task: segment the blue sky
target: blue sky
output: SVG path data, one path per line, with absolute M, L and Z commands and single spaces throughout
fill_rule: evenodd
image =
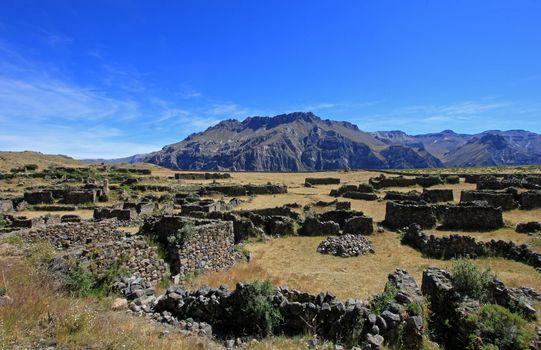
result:
M 413 134 L 453 129 L 458 132 L 474 133 L 489 129 L 526 129 L 541 133 L 541 2 L 533 0 L 491 1 L 466 0 L 378 1 L 250 1 L 224 0 L 164 1 L 48 1 L 2 0 L 0 4 L 0 150 L 37 150 L 47 153 L 63 153 L 79 158 L 98 157 L 119 157 L 156 150 L 227 118 L 242 119 L 251 115 L 273 115 L 294 111 L 311 111 L 324 118 L 350 121 L 367 131 L 400 129 Z

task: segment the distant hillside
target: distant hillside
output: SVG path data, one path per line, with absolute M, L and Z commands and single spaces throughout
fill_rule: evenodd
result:
M 323 120 L 311 113 L 297 112 L 273 117 L 250 117 L 242 121 L 232 119 L 223 121 L 202 132 L 196 133 L 177 143 L 165 146 L 162 150 L 144 155 L 140 155 L 114 160 L 88 160 L 103 162 L 146 162 L 174 169 L 200 170 L 293 171 L 307 171 L 349 169 L 392 169 L 518 165 L 541 164 L 541 135 L 523 130 L 500 131 L 494 130 L 472 135 L 455 133 L 451 130 L 421 135 L 409 135 L 401 131 L 362 132 L 355 124 L 347 122 Z
M 495 166 L 541 164 L 541 135 L 523 130 L 513 130 L 507 131 L 493 130 L 471 135 L 454 133 L 450 130 L 437 133 L 411 136 L 399 131 L 372 133 L 376 138 L 388 144 L 411 145 L 418 147 L 423 147 L 442 162 L 447 167 Z
M 406 145 L 389 145 L 366 132 L 361 131 L 356 125 L 346 122 L 323 120 L 311 113 L 298 112 L 270 117 L 250 117 L 241 122 L 236 120 L 225 120 L 203 132 L 191 135 L 181 142 L 166 146 L 160 151 L 152 153 L 144 157 L 144 161 L 175 169 L 209 170 L 293 171 L 374 168 L 414 168 L 441 167 L 443 163 L 422 148 Z
M 84 166 L 85 164 L 79 161 L 64 155 L 49 155 L 31 151 L 18 152 L 0 151 L 0 171 L 7 172 L 11 169 L 30 164 L 34 164 L 38 165 L 38 169 L 46 169 L 49 165 L 70 166 Z

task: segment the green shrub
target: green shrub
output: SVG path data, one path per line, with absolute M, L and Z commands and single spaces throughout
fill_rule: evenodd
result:
M 453 282 L 453 284 L 457 291 L 474 299 L 482 301 L 486 300 L 487 285 L 494 279 L 494 276 L 489 269 L 481 271 L 469 260 L 462 259 L 454 262 L 451 271 Z
M 84 297 L 94 295 L 95 287 L 95 280 L 93 275 L 90 271 L 87 266 L 80 263 L 74 261 L 70 261 L 69 265 L 67 285 L 69 291 L 79 297 Z
M 3 228 L 8 226 L 8 222 L 4 215 L 2 214 L 0 214 L 0 228 Z
M 511 312 L 502 306 L 490 304 L 487 304 L 482 306 L 478 312 L 468 317 L 468 321 L 471 325 L 471 332 L 469 336 L 469 349 L 477 349 L 522 350 L 530 349 L 530 344 L 534 336 L 533 332 L 528 327 L 528 323 L 519 315 Z
M 74 260 L 70 260 L 68 264 L 69 265 L 68 276 L 68 290 L 79 297 L 96 296 L 109 296 L 112 292 L 112 287 L 115 282 L 119 280 L 122 276 L 126 276 L 128 272 L 120 261 L 116 261 L 109 267 L 100 271 L 95 271 L 93 272 L 89 265 L 78 262 Z
M 370 307 L 372 311 L 376 314 L 381 314 L 388 307 L 391 302 L 394 302 L 395 298 L 398 293 L 398 289 L 393 285 L 391 283 L 387 283 L 384 290 L 381 294 L 375 295 L 370 302 Z
M 274 292 L 271 284 L 268 280 L 264 282 L 257 281 L 253 283 L 244 285 L 243 287 L 236 290 L 236 306 L 231 310 L 236 332 L 240 331 L 246 334 L 254 334 L 263 337 L 271 335 L 280 323 L 282 319 L 279 310 L 272 305 L 272 299 Z
M 412 304 L 408 304 L 408 314 L 411 316 L 417 316 L 421 315 L 422 310 L 420 306 L 419 305 L 415 303 L 410 303 Z

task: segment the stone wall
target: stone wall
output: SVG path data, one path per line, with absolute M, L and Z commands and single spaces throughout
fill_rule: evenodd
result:
M 44 228 L 34 229 L 21 234 L 24 240 L 31 242 L 45 239 L 55 248 L 66 253 L 65 257 L 73 256 L 79 260 L 84 260 L 92 262 L 91 267 L 97 275 L 114 263 L 119 263 L 129 270 L 130 274 L 138 273 L 147 283 L 152 285 L 162 280 L 166 271 L 166 263 L 158 257 L 156 247 L 151 246 L 141 236 L 132 236 L 125 232 L 117 229 L 113 223 L 109 222 L 94 223 L 90 222 L 72 222 L 48 226 Z
M 185 277 L 191 274 L 199 273 L 208 270 L 214 271 L 227 269 L 235 263 L 237 258 L 234 248 L 234 236 L 233 223 L 229 221 L 209 220 L 202 220 L 177 216 L 165 216 L 158 218 L 150 218 L 144 221 L 143 232 L 158 241 L 164 248 L 173 274 L 178 274 Z
M 521 209 L 529 210 L 532 209 L 541 208 L 541 191 L 527 191 L 529 192 L 524 192 L 519 195 L 519 198 Z
M 482 305 L 479 301 L 462 294 L 459 289 L 455 287 L 451 273 L 443 269 L 431 267 L 423 272 L 422 287 L 422 292 L 427 298 L 430 304 L 431 322 L 431 329 L 440 344 L 447 349 L 469 349 L 474 341 L 469 336 L 472 332 L 472 327 L 478 326 L 469 322 L 468 317 L 478 311 Z M 535 318 L 536 310 L 532 306 L 532 298 L 521 289 L 508 288 L 499 280 L 493 279 L 486 288 L 486 298 L 483 302 L 502 306 L 512 311 L 520 314 L 530 321 Z
M 408 226 L 413 223 L 419 224 L 423 228 L 433 228 L 436 224 L 436 219 L 432 207 L 425 203 L 421 203 L 405 201 L 403 202 L 388 201 L 386 205 L 386 213 L 384 222 L 385 226 L 395 229 L 401 229 Z
M 453 190 L 451 189 L 425 189 L 427 188 L 423 189 L 423 193 L 421 195 L 421 199 L 429 203 L 446 202 L 450 202 L 454 201 L 454 197 Z
M 448 259 L 468 257 L 473 258 L 492 256 L 497 256 L 531 265 L 537 269 L 541 269 L 541 253 L 533 252 L 526 244 L 518 245 L 510 241 L 497 240 L 493 240 L 485 242 L 481 241 L 476 241 L 472 236 L 459 235 L 441 236 L 427 235 L 423 233 L 418 225 L 410 225 L 405 231 L 402 239 L 402 243 L 422 252 L 425 256 L 438 259 Z
M 503 216 L 501 208 L 495 208 L 487 205 L 483 205 L 478 202 L 464 202 L 457 205 L 449 205 L 440 207 L 438 214 L 441 218 L 442 226 L 447 229 L 472 230 L 480 231 L 487 230 L 494 230 L 504 226 Z
M 408 349 L 418 349 L 422 347 L 423 316 L 411 314 L 409 306 L 416 303 L 422 311 L 423 298 L 415 281 L 405 270 L 398 269 L 388 276 L 388 283 L 396 288 L 398 292 L 395 298 L 391 300 L 385 310 L 373 311 L 368 303 L 350 298 L 344 302 L 337 299 L 332 293 L 324 292 L 317 295 L 313 295 L 285 287 L 279 288 L 266 301 L 281 314 L 282 321 L 274 331 L 278 334 L 299 335 L 312 334 L 320 338 L 342 344 L 357 344 L 363 349 L 382 349 L 385 344 L 402 346 Z M 189 319 L 200 324 L 209 324 L 208 330 L 226 337 L 255 336 L 247 330 L 257 330 L 259 325 L 245 324 L 253 321 L 238 317 L 239 311 L 245 307 L 245 301 L 241 296 L 247 285 L 239 283 L 234 291 L 229 291 L 226 285 L 216 289 L 205 287 L 190 292 L 179 286 L 171 286 L 164 295 L 156 298 L 156 302 L 147 314 L 160 321 L 174 324 Z M 129 305 L 138 305 L 136 300 Z
M 515 201 L 513 193 L 508 192 L 486 191 L 462 191 L 460 202 L 486 201 L 490 206 L 499 207 L 503 210 L 510 210 L 518 208 L 518 203 Z
M 220 193 L 226 196 L 230 196 L 234 197 L 239 196 L 256 195 L 260 195 L 283 194 L 287 193 L 287 186 L 283 185 L 274 184 L 254 185 L 249 184 L 247 185 L 212 185 L 201 187 L 199 194 L 202 195 L 206 195 L 214 193 Z
M 24 193 L 24 201 L 25 201 L 30 204 L 50 204 L 54 202 L 53 196 L 51 191 L 28 191 Z
M 305 181 L 305 186 L 318 185 L 327 185 L 340 184 L 340 178 L 337 178 L 327 177 L 325 178 L 306 178 Z
M 96 203 L 96 190 L 74 190 L 72 191 L 66 191 L 65 196 L 64 194 L 63 202 L 67 204 L 73 204 L 78 205 L 76 204 Z
M 405 192 L 391 191 L 387 191 L 385 196 L 384 199 L 390 201 L 388 200 L 397 201 L 413 201 L 417 202 L 421 200 L 421 193 L 415 190 L 411 190 L 413 191 Z
M 112 219 L 116 219 L 120 221 L 129 221 L 135 218 L 132 210 L 128 209 L 123 209 L 107 207 L 98 207 L 100 208 L 95 208 L 93 214 L 93 218 L 96 220 Z
M 232 176 L 228 173 L 175 173 L 175 179 L 180 180 L 180 179 L 185 180 L 199 180 L 220 179 L 228 179 Z

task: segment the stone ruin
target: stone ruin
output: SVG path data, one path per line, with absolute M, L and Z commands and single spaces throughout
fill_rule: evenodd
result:
M 97 274 L 116 263 L 121 262 L 130 274 L 135 274 L 139 276 L 149 285 L 153 285 L 161 281 L 166 272 L 166 263 L 158 257 L 156 248 L 151 246 L 140 236 L 133 236 L 116 228 L 114 224 L 107 222 L 98 223 L 88 222 L 69 222 L 26 231 L 20 234 L 25 241 L 32 242 L 46 240 L 56 249 L 63 252 L 63 259 L 73 257 L 80 261 L 88 261 Z M 56 264 L 65 265 L 66 261 L 56 261 Z M 64 268 L 61 266 L 56 269 Z
M 430 187 L 436 185 L 444 184 L 444 181 L 441 176 L 437 175 L 428 175 L 418 176 L 414 178 L 407 178 L 403 176 L 391 177 L 386 177 L 383 173 L 380 176 L 369 179 L 369 184 L 373 186 L 376 189 L 381 189 L 387 187 L 407 187 L 414 186 L 418 185 L 424 187 Z M 450 179 L 448 183 L 456 183 L 454 177 L 447 177 L 444 179 Z
M 528 222 L 526 223 L 519 223 L 516 227 L 516 232 L 519 233 L 528 233 L 530 234 L 537 233 L 541 232 L 541 223 L 537 222 Z
M 420 311 L 423 307 L 423 296 L 414 279 L 404 269 L 398 269 L 388 276 L 388 285 L 396 289 L 397 293 L 382 310 L 373 310 L 370 304 L 357 299 L 349 299 L 342 303 L 330 292 L 313 295 L 285 287 L 277 288 L 269 299 L 270 305 L 278 311 L 282 319 L 276 332 L 292 336 L 310 333 L 320 338 L 342 344 L 354 342 L 359 344 L 363 349 L 382 349 L 384 345 L 400 344 L 408 349 L 420 349 L 422 345 L 423 322 L 422 313 L 412 315 L 411 304 L 417 304 Z M 215 289 L 205 286 L 193 291 L 189 291 L 178 285 L 171 286 L 165 294 L 157 297 L 140 291 L 139 295 L 131 294 L 129 308 L 134 314 L 149 317 L 159 322 L 167 323 L 183 329 L 187 327 L 208 335 L 219 335 L 223 340 L 245 336 L 253 336 L 258 327 L 249 320 L 238 316 L 244 306 L 243 290 L 249 286 L 239 282 L 233 292 L 225 285 Z M 225 341 L 228 347 L 233 346 L 235 342 Z
M 355 199 L 362 200 L 367 200 L 371 201 L 373 200 L 377 200 L 378 198 L 377 194 L 374 193 L 374 189 L 371 185 L 367 184 L 359 184 L 358 186 L 354 185 L 344 185 L 336 189 L 331 190 L 330 196 L 337 197 L 342 196 L 345 198 Z
M 32 205 L 35 204 L 52 204 L 54 201 L 53 195 L 51 191 L 28 191 L 24 193 L 24 201 Z
M 446 202 L 453 202 L 454 198 L 453 189 L 431 189 L 423 188 L 423 192 L 420 196 L 420 200 L 421 199 L 429 203 Z
M 428 257 L 438 259 L 473 258 L 496 256 L 524 263 L 541 270 L 541 253 L 534 252 L 526 244 L 518 245 L 510 241 L 496 240 L 486 241 L 476 241 L 473 237 L 464 235 L 457 235 L 441 236 L 427 235 L 421 231 L 421 226 L 413 224 L 406 229 L 402 238 L 402 243 L 411 247 L 421 252 Z
M 386 193 L 384 200 L 391 201 L 413 201 L 417 202 L 421 201 L 421 193 L 415 190 L 413 190 L 408 192 L 388 191 Z
M 157 218 L 152 216 L 144 221 L 142 232 L 157 241 L 165 252 L 173 274 L 183 277 L 193 274 L 208 271 L 224 270 L 230 268 L 236 262 L 239 257 L 235 250 L 235 243 L 233 225 L 231 221 L 205 220 L 168 215 Z
M 508 175 L 478 175 L 477 178 L 472 179 L 472 180 L 476 179 L 477 190 L 501 190 L 512 187 L 522 188 L 532 190 L 536 190 L 541 189 L 541 176 L 539 175 L 506 174 Z
M 331 185 L 340 184 L 340 178 L 337 178 L 327 177 L 325 178 L 306 178 L 305 181 L 305 185 L 306 187 L 310 187 L 314 185 Z
M 510 210 L 518 208 L 519 203 L 515 201 L 515 197 L 514 193 L 510 192 L 505 192 L 485 190 L 483 191 L 462 191 L 460 201 L 465 202 L 484 201 L 488 203 L 488 205 L 501 208 L 503 210 Z
M 175 173 L 175 179 L 180 180 L 206 180 L 213 179 L 211 180 L 220 179 L 227 179 L 231 178 L 231 174 L 227 173 L 207 173 L 195 172 L 193 173 Z
M 423 201 L 388 201 L 386 205 L 385 219 L 383 224 L 392 229 L 401 229 L 415 223 L 426 229 L 434 228 L 439 221 L 441 224 L 441 228 L 449 229 L 470 230 L 494 230 L 504 226 L 503 215 L 501 209 L 492 207 L 483 202 L 465 202 L 457 204 L 449 204 L 431 205 Z
M 227 203 L 221 200 L 217 201 L 210 199 L 201 200 L 193 202 L 189 202 L 182 204 L 181 209 L 183 215 L 188 215 L 192 214 L 196 212 L 208 213 L 218 211 L 229 211 L 233 209 L 242 202 L 238 198 L 233 198 Z
M 225 196 L 235 197 L 239 196 L 262 195 L 284 194 L 287 193 L 287 186 L 283 185 L 274 184 L 254 185 L 250 184 L 246 185 L 235 185 L 215 185 L 203 186 L 199 191 L 199 195 L 203 196 L 206 195 L 210 195 L 216 193 L 221 194 Z
M 319 253 L 332 255 L 342 257 L 353 257 L 370 253 L 374 253 L 372 242 L 367 238 L 365 236 L 348 234 L 344 234 L 339 236 L 331 236 L 329 237 L 318 245 L 317 250 Z
M 386 226 L 393 229 L 400 229 L 408 226 L 413 223 L 417 223 L 424 229 L 436 227 L 436 218 L 432 206 L 429 205 L 423 202 L 423 203 L 408 201 L 397 202 L 393 201 L 388 201 L 386 204 L 386 210 L 384 224 Z
M 24 229 L 38 228 L 42 228 L 48 225 L 53 225 L 60 224 L 61 220 L 60 216 L 54 215 L 49 215 L 30 218 L 25 216 L 4 215 L 8 225 L 1 231 L 8 232 Z
M 503 227 L 504 225 L 503 216 L 501 208 L 495 208 L 486 204 L 485 202 L 462 202 L 455 205 L 442 205 L 437 207 L 436 212 L 442 224 L 442 227 L 446 229 L 473 230 L 479 231 L 490 230 L 495 230 Z
M 541 191 L 529 191 L 519 194 L 519 200 L 521 209 L 529 210 L 539 208 L 541 208 Z
M 157 208 L 155 203 L 151 202 L 143 202 L 137 203 L 129 202 L 125 202 L 113 207 L 95 207 L 93 214 L 93 219 L 99 221 L 109 219 L 115 219 L 119 221 L 128 221 L 137 220 L 142 218 L 146 216 L 152 215 L 155 209 Z

